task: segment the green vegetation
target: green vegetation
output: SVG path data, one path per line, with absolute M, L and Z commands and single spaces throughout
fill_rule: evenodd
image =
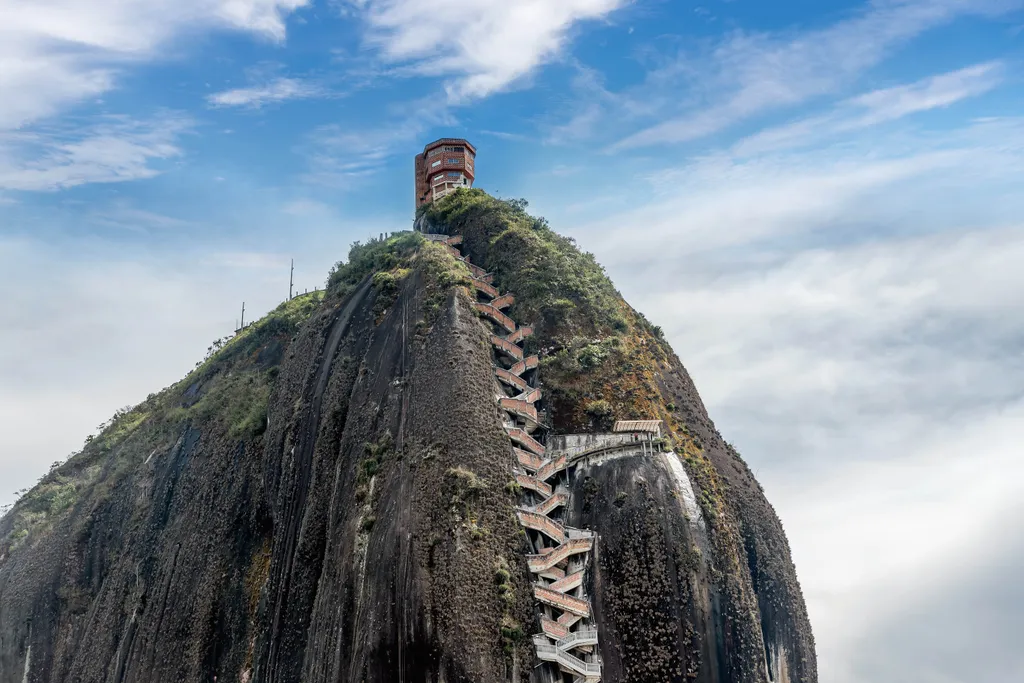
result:
M 517 298 L 516 311 L 519 320 L 526 322 L 545 322 L 552 327 L 564 327 L 595 332 L 626 329 L 626 322 L 619 313 L 619 294 L 592 255 L 579 250 L 573 240 L 559 235 L 550 229 L 545 219 L 529 216 L 525 200 L 498 200 L 479 190 L 461 190 L 424 208 L 426 220 L 436 226 L 445 226 L 449 234 L 463 235 L 465 248 L 476 262 L 493 272 L 506 290 L 514 292 Z
M 367 483 L 372 477 L 376 475 L 384 461 L 393 449 L 393 439 L 390 432 L 386 432 L 377 442 L 369 442 L 363 445 L 366 456 L 360 463 L 360 467 L 357 476 L 357 485 L 361 485 Z
M 604 418 L 613 414 L 612 406 L 609 402 L 602 399 L 596 399 L 598 400 L 589 401 L 586 405 L 586 412 L 590 415 L 596 418 Z
M 721 483 L 719 475 L 706 455 L 698 448 L 696 443 L 688 439 L 682 445 L 682 450 L 677 445 L 676 452 L 682 454 L 684 462 L 688 465 L 687 470 L 692 479 L 698 494 L 698 502 L 705 517 L 712 524 L 716 523 L 724 508 L 724 499 L 721 492 Z
M 498 556 L 495 572 L 495 582 L 503 610 L 502 618 L 500 624 L 500 632 L 502 643 L 502 648 L 506 655 L 512 655 L 518 643 L 524 639 L 525 634 L 521 625 L 512 615 L 512 611 L 516 603 L 517 598 L 515 588 L 512 582 L 509 564 L 505 558 Z
M 341 298 L 349 294 L 370 274 L 394 270 L 408 265 L 414 254 L 418 251 L 425 240 L 418 233 L 406 231 L 381 239 L 374 238 L 365 244 L 357 242 L 352 245 L 347 261 L 339 262 L 331 269 L 327 283 L 328 296 Z
M 364 444 L 365 457 L 359 461 L 356 477 L 356 487 L 355 496 L 358 502 L 364 502 L 370 490 L 370 482 L 378 473 L 387 459 L 394 449 L 394 443 L 390 432 L 385 432 L 383 436 L 375 442 L 368 442 Z
M 446 471 L 447 488 L 450 493 L 450 511 L 456 518 L 462 522 L 472 540 L 480 542 L 489 532 L 478 524 L 478 513 L 475 509 L 480 493 L 488 488 L 486 482 L 477 474 L 463 467 L 455 467 Z
M 553 408 L 554 428 L 560 431 L 607 428 L 615 417 L 660 417 L 664 411 L 656 378 L 660 366 L 671 354 L 658 329 L 624 302 L 594 257 L 578 249 L 574 241 L 554 233 L 544 219 L 528 215 L 526 200 L 498 200 L 479 190 L 461 190 L 422 209 L 422 217 L 436 231 L 463 236 L 463 253 L 495 275 L 495 280 L 502 290 L 514 293 L 517 301 L 508 314 L 521 324 L 535 324 L 536 334 L 527 340 L 528 351 L 540 352 L 546 394 Z
M 475 473 L 462 467 L 456 467 L 448 470 L 447 474 L 453 480 L 454 484 L 455 495 L 459 501 L 464 501 L 476 497 L 479 493 L 487 488 L 487 484 Z
M 209 348 L 206 358 L 198 365 L 196 370 L 181 382 L 187 382 L 199 372 L 205 370 L 216 369 L 243 359 L 251 359 L 254 353 L 262 350 L 274 341 L 287 341 L 295 335 L 301 325 L 317 310 L 324 298 L 324 292 L 319 291 L 295 297 L 283 303 L 259 320 L 249 325 L 239 333 L 213 342 Z
M 374 313 L 379 322 L 388 309 L 392 306 L 399 296 L 399 285 L 411 271 L 406 268 L 396 268 L 391 271 L 378 271 L 372 278 L 372 285 L 378 292 L 374 307 Z
M 414 232 L 401 232 L 382 239 L 373 239 L 365 244 L 357 242 L 352 247 L 347 261 L 337 263 L 329 274 L 327 289 L 329 296 L 341 298 L 349 294 L 366 278 L 372 275 L 372 285 L 378 291 L 374 311 L 379 321 L 398 297 L 400 284 L 417 265 L 422 269 L 425 318 L 425 325 L 429 328 L 443 305 L 451 287 L 471 285 L 468 269 L 450 255 L 442 245 L 431 242 Z
M 98 434 L 87 437 L 83 449 L 73 454 L 64 462 L 56 462 L 31 490 L 16 492 L 22 495 L 10 509 L 2 528 L 7 531 L 0 540 L 0 556 L 5 546 L 13 551 L 34 536 L 48 532 L 74 507 L 86 489 L 96 484 L 102 475 L 115 477 L 123 473 L 130 465 L 116 459 L 110 463 L 110 458 L 115 457 L 121 445 L 144 424 L 151 414 L 152 407 L 144 405 L 119 409 L 110 419 L 97 427 Z
M 134 407 L 124 407 L 87 439 L 83 449 L 55 468 L 10 508 L 0 531 L 0 549 L 18 547 L 36 533 L 50 529 L 90 487 L 100 487 L 90 498 L 94 503 L 104 499 L 130 470 L 148 455 L 170 448 L 186 423 L 215 424 L 232 439 L 244 441 L 258 438 L 266 428 L 270 396 L 285 350 L 303 323 L 319 309 L 326 296 L 335 299 L 346 295 L 371 274 L 377 291 L 376 312 L 380 318 L 399 296 L 401 282 L 412 273 L 413 265 L 421 266 L 424 276 L 424 294 L 428 317 L 440 311 L 449 290 L 454 286 L 470 284 L 468 270 L 437 244 L 429 243 L 416 233 L 406 232 L 352 246 L 347 263 L 337 263 L 330 273 L 326 292 L 315 292 L 293 298 L 238 333 L 213 341 L 202 361 L 183 380 Z M 360 465 L 359 477 L 363 485 L 379 470 L 390 444 L 368 444 L 367 457 Z M 132 435 L 139 435 L 130 449 L 122 447 Z
M 85 496 L 92 506 L 101 503 L 125 476 L 149 456 L 170 448 L 187 422 L 219 423 L 229 438 L 243 440 L 256 438 L 265 430 L 270 393 L 285 346 L 321 303 L 323 292 L 298 297 L 282 304 L 263 318 L 232 337 L 218 340 L 211 345 L 206 356 L 186 378 L 158 394 L 152 394 L 138 406 L 121 408 L 109 420 L 98 426 L 96 435 L 87 437 L 84 447 L 63 463 L 56 463 L 34 488 L 24 494 L 10 510 L 0 529 L 0 555 L 5 547 L 11 550 L 48 532 Z
M 116 411 L 110 420 L 98 426 L 98 436 L 87 437 L 86 443 L 95 445 L 98 449 L 107 450 L 120 443 L 130 434 L 141 425 L 150 414 L 144 407 L 127 406 Z
M 324 292 L 314 292 L 283 303 L 265 316 L 233 336 L 214 341 L 209 348 L 207 355 L 187 377 L 159 395 L 152 395 L 136 409 L 152 415 L 165 432 L 174 433 L 186 421 L 215 422 L 222 424 L 231 438 L 246 439 L 258 436 L 265 430 L 270 393 L 285 346 L 294 336 L 300 327 L 318 308 L 324 297 Z
M 44 528 L 49 528 L 62 517 L 63 513 L 73 507 L 77 501 L 83 482 L 64 475 L 53 474 L 47 476 L 35 487 L 19 500 L 13 511 L 12 529 L 6 542 L 12 550 L 20 546 L 30 535 Z
M 422 248 L 420 258 L 424 273 L 424 309 L 426 326 L 432 325 L 444 304 L 450 290 L 454 287 L 460 286 L 467 287 L 471 286 L 470 273 L 466 266 L 451 256 L 442 245 L 426 241 Z
M 576 355 L 576 361 L 581 368 L 586 370 L 601 366 L 610 356 L 614 348 L 620 344 L 618 337 L 612 337 L 596 343 L 587 343 Z
M 319 307 L 324 297 L 323 292 L 315 292 L 284 302 L 260 320 L 250 325 L 227 341 L 214 342 L 206 359 L 188 376 L 165 393 L 147 400 L 142 407 L 154 406 L 153 413 L 159 415 L 161 424 L 173 431 L 186 421 L 215 422 L 225 426 L 229 438 L 245 440 L 261 435 L 266 427 L 268 406 L 272 387 L 284 349 L 302 325 Z

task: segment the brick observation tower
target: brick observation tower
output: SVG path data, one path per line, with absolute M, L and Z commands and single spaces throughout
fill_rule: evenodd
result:
M 424 151 L 415 157 L 415 191 L 417 208 L 445 196 L 460 187 L 472 188 L 475 177 L 475 164 L 476 148 L 466 140 L 458 138 L 442 138 L 425 146 Z

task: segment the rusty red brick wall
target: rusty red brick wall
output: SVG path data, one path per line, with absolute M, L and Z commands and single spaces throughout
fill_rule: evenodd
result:
M 476 148 L 465 139 L 451 138 L 442 138 L 426 145 L 423 152 L 416 157 L 415 168 L 415 178 L 416 204 L 417 208 L 432 201 L 432 187 L 437 176 L 449 172 L 461 172 L 468 180 L 471 187 L 475 181 L 475 164 Z M 461 147 L 463 151 L 446 151 L 445 147 Z

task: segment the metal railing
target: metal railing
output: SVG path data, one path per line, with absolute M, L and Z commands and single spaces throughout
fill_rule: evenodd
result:
M 555 645 L 547 644 L 535 643 L 538 657 L 547 661 L 556 661 L 561 665 L 575 672 L 589 676 L 600 675 L 601 669 L 600 663 L 592 662 L 587 662 L 559 649 Z
M 575 647 L 591 645 L 596 645 L 598 641 L 598 631 L 595 629 L 586 629 L 570 633 L 556 642 L 555 646 L 560 649 L 567 650 L 572 649 Z

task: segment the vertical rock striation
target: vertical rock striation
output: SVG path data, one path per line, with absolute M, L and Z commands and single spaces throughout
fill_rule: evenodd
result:
M 434 242 L 408 232 L 354 247 L 348 262 L 332 272 L 327 296 L 297 298 L 223 344 L 181 382 L 120 413 L 79 453 L 49 473 L 0 522 L 0 683 L 189 681 L 290 682 L 467 682 L 598 679 L 561 655 L 599 666 L 602 681 L 816 682 L 813 639 L 781 524 L 738 454 L 717 433 L 683 367 L 655 327 L 623 302 L 595 262 L 514 202 L 499 202 L 475 190 L 457 192 L 425 210 L 418 224 L 446 236 Z M 617 448 L 616 457 L 597 457 L 586 448 L 617 419 L 661 419 L 667 434 L 654 451 Z

